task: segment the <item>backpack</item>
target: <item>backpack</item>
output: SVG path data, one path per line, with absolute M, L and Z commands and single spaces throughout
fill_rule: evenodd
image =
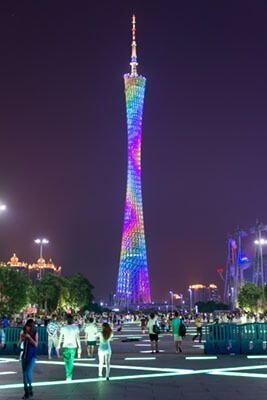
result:
M 184 337 L 185 337 L 186 333 L 186 329 L 185 324 L 181 321 L 180 320 L 179 331 L 179 336 Z
M 153 333 L 155 334 L 159 334 L 160 332 L 160 328 L 157 323 L 156 321 L 153 326 Z

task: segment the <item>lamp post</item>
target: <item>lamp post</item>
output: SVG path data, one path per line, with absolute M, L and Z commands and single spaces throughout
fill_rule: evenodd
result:
M 171 311 L 173 314 L 173 301 L 174 295 L 173 291 L 169 291 L 171 302 Z
M 264 287 L 265 278 L 264 273 L 263 254 L 263 246 L 267 244 L 267 240 L 261 237 L 260 233 L 259 236 L 254 242 L 257 247 L 256 258 L 256 262 L 255 275 L 254 279 L 257 286 L 262 287 Z
M 49 243 L 49 240 L 45 239 L 46 238 L 40 239 L 38 238 L 34 240 L 35 243 L 39 245 L 40 245 L 40 259 L 44 258 L 43 257 L 43 245 L 45 245 Z
M 190 312 L 192 312 L 193 305 L 192 302 L 192 288 L 189 288 L 188 290 L 190 298 Z

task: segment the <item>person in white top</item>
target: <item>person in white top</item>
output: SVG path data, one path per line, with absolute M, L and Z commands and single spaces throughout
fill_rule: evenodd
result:
M 94 352 L 94 348 L 96 344 L 96 337 L 98 332 L 96 324 L 94 322 L 94 318 L 90 317 L 92 318 L 89 318 L 89 322 L 86 326 L 84 330 L 85 334 L 85 339 L 87 342 L 87 349 L 88 355 L 89 357 L 93 357 Z
M 111 328 L 109 324 L 107 323 L 103 323 L 101 333 L 98 334 L 99 342 L 98 354 L 99 362 L 99 377 L 102 377 L 104 363 L 106 366 L 106 379 L 109 380 L 110 368 L 110 361 L 112 352 L 110 344 L 110 340 L 112 339 L 113 333 Z
M 147 324 L 147 327 L 151 344 L 151 352 L 154 353 L 159 353 L 158 342 L 159 337 L 158 337 L 160 330 L 160 328 L 158 322 L 154 313 L 150 313 L 150 318 Z
M 63 326 L 60 331 L 60 335 L 58 343 L 58 347 L 57 351 L 59 352 L 62 341 L 63 341 L 63 357 L 65 365 L 66 375 L 66 380 L 68 381 L 72 380 L 73 367 L 74 357 L 75 359 L 77 348 L 78 350 L 78 357 L 80 358 L 81 354 L 81 350 L 80 335 L 79 329 L 77 325 L 73 325 L 73 318 L 70 314 L 67 317 L 67 325 Z

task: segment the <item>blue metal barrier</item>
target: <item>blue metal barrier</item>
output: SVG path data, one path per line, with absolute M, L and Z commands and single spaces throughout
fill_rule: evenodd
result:
M 18 344 L 20 333 L 22 329 L 22 327 L 7 327 L 9 328 L 4 328 L 3 330 L 5 334 L 5 347 L 0 349 L 0 356 L 3 355 L 18 355 L 20 351 Z M 40 355 L 48 354 L 48 341 L 47 336 L 46 327 L 36 327 L 36 329 L 38 333 L 38 341 L 37 354 Z
M 207 325 L 205 328 L 206 338 L 206 342 L 204 348 L 205 354 L 232 354 L 230 353 L 240 354 L 241 351 L 239 337 L 239 325 L 233 324 L 216 324 L 212 325 Z
M 239 354 L 267 354 L 267 323 L 249 323 L 240 325 L 234 324 L 216 324 L 204 326 L 206 337 L 206 342 L 204 348 L 205 354 L 232 354 L 230 353 Z

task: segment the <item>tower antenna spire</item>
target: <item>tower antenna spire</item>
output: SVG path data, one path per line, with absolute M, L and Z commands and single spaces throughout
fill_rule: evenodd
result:
M 136 19 L 134 14 L 133 13 L 132 20 L 132 41 L 131 48 L 132 46 L 131 59 L 130 65 L 131 67 L 131 76 L 137 76 L 137 68 L 138 64 L 137 61 L 137 57 L 136 46 L 137 48 L 136 39 Z

